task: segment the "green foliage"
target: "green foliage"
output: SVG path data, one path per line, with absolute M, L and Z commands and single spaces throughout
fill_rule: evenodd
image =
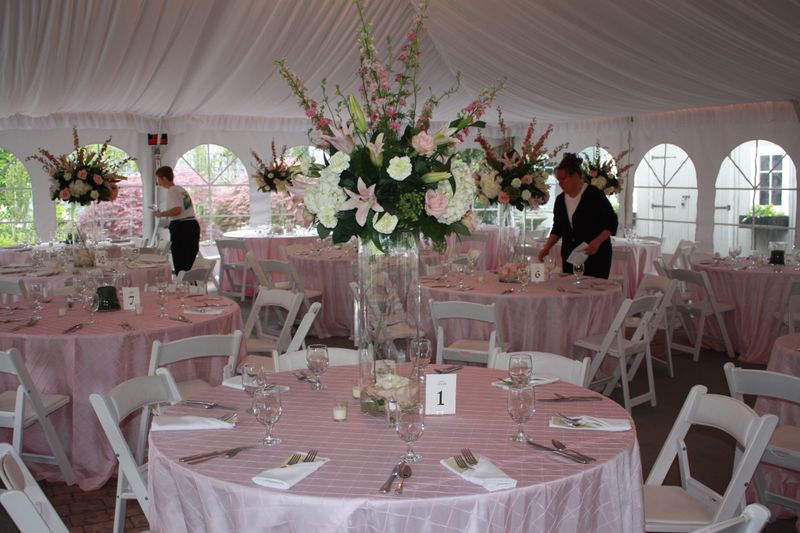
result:
M 751 209 L 746 212 L 743 216 L 750 217 L 757 217 L 755 218 L 774 216 L 781 216 L 785 214 L 781 210 L 777 208 L 772 204 L 766 204 L 764 205 L 756 205 Z
M 34 240 L 36 236 L 33 221 L 33 209 L 31 183 L 29 174 L 22 161 L 10 152 L 0 147 L 0 245 L 10 245 Z

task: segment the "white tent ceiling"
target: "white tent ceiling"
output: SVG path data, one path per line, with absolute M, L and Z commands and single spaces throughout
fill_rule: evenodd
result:
M 227 130 L 301 131 L 309 126 L 271 61 L 284 56 L 317 98 L 321 79 L 354 93 L 358 56 L 355 42 L 357 18 L 354 6 L 347 0 L 0 0 L 0 129 L 44 127 L 52 117 L 66 116 L 97 127 L 121 127 L 145 131 L 160 119 L 181 130 L 191 123 L 213 123 Z M 449 118 L 495 78 L 506 77 L 508 87 L 497 100 L 510 121 L 526 122 L 531 116 L 563 124 L 592 118 L 629 116 L 690 108 L 767 101 L 785 101 L 800 98 L 800 2 L 793 0 L 501 0 L 431 0 L 423 48 L 421 85 L 440 93 L 452 83 L 456 71 L 463 73 L 462 90 L 440 108 L 439 118 Z M 400 40 L 410 26 L 415 4 L 405 0 L 367 0 L 367 12 L 379 42 L 388 34 Z

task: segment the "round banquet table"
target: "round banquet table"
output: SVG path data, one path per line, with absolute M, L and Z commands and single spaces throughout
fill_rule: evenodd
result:
M 490 385 L 498 371 L 468 366 L 457 373 L 457 414 L 426 417 L 424 434 L 413 447 L 423 458 L 412 466 L 414 474 L 406 481 L 403 496 L 377 492 L 406 447 L 382 418 L 359 413 L 357 400 L 350 400 L 347 421 L 332 421 L 332 402 L 349 397 L 359 370 L 354 366 L 332 367 L 323 377 L 327 391 L 312 391 L 290 373 L 275 374 L 274 382 L 292 387 L 282 395 L 283 413 L 273 432 L 283 440 L 278 446 L 249 448 L 231 459 L 218 458 L 195 465 L 180 463 L 177 458 L 191 454 L 253 444 L 265 431 L 253 417 L 240 413 L 238 425 L 233 430 L 164 431 L 150 433 L 148 484 L 151 504 L 149 520 L 152 529 L 177 533 L 192 531 L 236 532 L 241 531 L 381 531 L 404 532 L 445 531 L 474 532 L 597 532 L 644 531 L 644 518 L 640 456 L 635 431 L 611 432 L 548 429 L 548 419 L 555 411 L 631 419 L 619 405 L 610 400 L 564 404 L 538 402 L 536 414 L 525 429 L 537 442 L 548 443 L 554 437 L 598 459 L 585 466 L 508 439 L 516 427 L 506 412 L 506 392 Z M 516 488 L 489 492 L 447 471 L 438 461 L 467 448 L 486 457 L 517 482 Z M 276 467 L 295 452 L 316 449 L 331 461 L 286 491 L 256 485 L 251 478 L 262 471 Z M 244 392 L 221 386 L 206 394 L 209 399 L 244 408 L 250 403 Z M 595 394 L 562 381 L 535 388 L 539 399 L 556 394 Z M 191 409 L 177 404 L 166 411 L 170 414 L 188 414 Z
M 12 264 L 21 264 L 30 263 L 31 259 L 31 253 L 32 249 L 30 246 L 18 245 L 8 246 L 0 247 L 0 266 Z
M 229 299 L 216 297 L 191 297 L 186 300 L 190 310 L 183 311 L 192 324 L 158 317 L 158 296 L 153 293 L 141 293 L 145 315 L 140 316 L 131 311 L 97 312 L 95 325 L 88 325 L 88 313 L 76 307 L 60 318 L 57 310 L 65 305 L 63 297 L 57 297 L 43 307 L 42 320 L 31 327 L 26 327 L 14 332 L 11 328 L 24 322 L 0 323 L 0 350 L 16 348 L 20 351 L 39 393 L 70 395 L 71 403 L 53 414 L 51 419 L 71 461 L 79 485 L 84 491 L 102 487 L 116 471 L 117 461 L 89 402 L 90 393 L 105 393 L 123 381 L 147 374 L 153 340 L 165 342 L 198 335 L 227 334 L 243 327 L 238 305 Z M 215 385 L 220 383 L 227 358 L 214 357 L 186 361 L 168 366 L 176 380 L 203 379 Z M 50 452 L 42 433 L 35 425 L 26 430 L 25 451 Z M 30 463 L 37 476 L 50 480 L 62 479 L 57 467 Z M 222 310 L 220 314 L 191 314 L 191 310 L 204 301 L 227 305 L 207 308 Z M 16 389 L 18 383 L 15 377 L 0 373 L 0 390 Z M 173 317 L 179 313 L 177 297 L 170 296 L 166 311 Z M 1 318 L 17 317 L 27 321 L 31 314 L 24 304 L 25 309 Z M 63 334 L 64 330 L 79 323 L 87 324 L 75 333 Z M 11 430 L 0 430 L 4 441 L 11 442 Z M 133 430 L 138 426 L 132 421 L 125 426 Z M 127 322 L 132 330 L 123 329 L 122 322 Z
M 445 287 L 441 281 L 425 279 L 421 287 L 421 322 L 428 338 L 435 339 L 428 300 L 441 301 L 455 300 L 483 304 L 495 304 L 503 342 L 510 351 L 532 350 L 567 355 L 574 351 L 573 341 L 586 336 L 607 331 L 623 299 L 620 286 L 607 280 L 585 277 L 580 289 L 574 285 L 574 276 L 557 275 L 544 282 L 529 284 L 527 292 L 521 292 L 521 284 L 499 282 L 496 274 L 485 271 L 481 282 L 479 272 L 466 279 L 465 283 L 471 290 L 459 290 L 451 280 L 453 286 Z M 459 339 L 489 338 L 490 326 L 473 321 L 449 319 L 444 326 L 447 344 Z
M 484 267 L 488 270 L 495 270 L 500 266 L 509 260 L 509 253 L 513 252 L 519 229 L 515 227 L 503 227 L 495 225 L 484 225 L 477 228 L 472 234 L 486 236 L 487 239 L 485 243 L 473 240 L 460 240 L 457 234 L 448 237 L 448 244 L 451 245 L 457 244 L 460 253 L 465 253 L 473 249 L 477 249 L 483 251 L 486 259 Z
M 781 273 L 775 273 L 773 267 L 768 265 L 745 269 L 743 264 L 733 265 L 728 262 L 715 263 L 706 261 L 702 261 L 694 264 L 696 270 L 706 272 L 716 297 L 717 301 L 735 305 L 735 310 L 722 315 L 735 352 L 739 355 L 739 360 L 743 362 L 764 364 L 768 362 L 772 343 L 778 324 L 774 314 L 782 311 L 780 307 L 793 280 L 800 278 L 800 273 L 787 265 Z M 709 335 L 719 336 L 719 329 L 713 319 L 707 319 L 706 328 Z M 703 345 L 718 351 L 725 351 L 721 341 L 705 341 Z
M 780 336 L 775 340 L 768 363 L 767 370 L 800 377 L 800 333 Z M 769 491 L 795 499 L 800 501 L 800 481 L 796 472 L 761 464 L 759 467 Z M 791 426 L 800 427 L 800 406 L 795 403 L 773 398 L 759 397 L 756 402 L 754 408 L 760 415 L 769 414 L 775 414 L 779 419 L 779 426 Z M 770 509 L 774 517 L 784 518 L 798 515 L 787 508 L 773 505 Z M 749 496 L 755 498 L 755 491 L 751 489 Z M 796 525 L 800 532 L 800 519 Z

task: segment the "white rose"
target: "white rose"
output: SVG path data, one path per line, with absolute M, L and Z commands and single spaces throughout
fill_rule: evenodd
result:
M 304 203 L 306 208 L 309 212 L 313 214 L 317 214 L 319 210 L 318 196 L 319 192 L 319 186 L 308 186 L 305 192 L 304 199 Z
M 480 183 L 480 187 L 483 193 L 488 199 L 492 199 L 496 198 L 499 192 L 499 185 L 497 181 L 497 172 L 493 170 L 488 173 L 481 175 Z
M 591 184 L 601 190 L 605 188 L 607 184 L 607 180 L 605 178 L 601 177 L 596 177 L 591 180 Z
M 99 192 L 96 190 L 92 190 L 90 194 L 90 197 L 95 200 L 99 198 Z
M 391 178 L 397 181 L 402 181 L 410 175 L 412 170 L 411 160 L 408 156 L 396 157 L 391 158 L 387 171 Z
M 344 152 L 340 151 L 334 154 L 331 158 L 328 168 L 335 173 L 339 174 L 345 170 L 349 167 L 350 158 L 348 154 Z
M 389 235 L 393 232 L 396 227 L 398 223 L 398 217 L 395 216 L 388 213 L 384 213 L 378 220 L 375 219 L 379 216 L 376 212 L 373 216 L 373 226 L 375 230 L 381 233 Z
M 522 183 L 520 179 L 518 178 L 514 178 L 511 183 L 511 187 L 519 189 Z
M 327 228 L 331 229 L 335 228 L 338 222 L 338 218 L 336 216 L 338 209 L 330 206 L 323 206 L 317 214 L 320 223 Z
M 523 190 L 521 194 L 521 198 L 525 201 L 528 201 L 531 197 L 531 192 L 528 190 Z

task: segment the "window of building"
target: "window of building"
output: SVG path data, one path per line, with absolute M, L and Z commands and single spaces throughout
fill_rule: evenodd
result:
M 28 171 L 20 159 L 10 152 L 0 147 L 0 245 L 20 244 L 37 240 L 34 224 L 31 178 Z

